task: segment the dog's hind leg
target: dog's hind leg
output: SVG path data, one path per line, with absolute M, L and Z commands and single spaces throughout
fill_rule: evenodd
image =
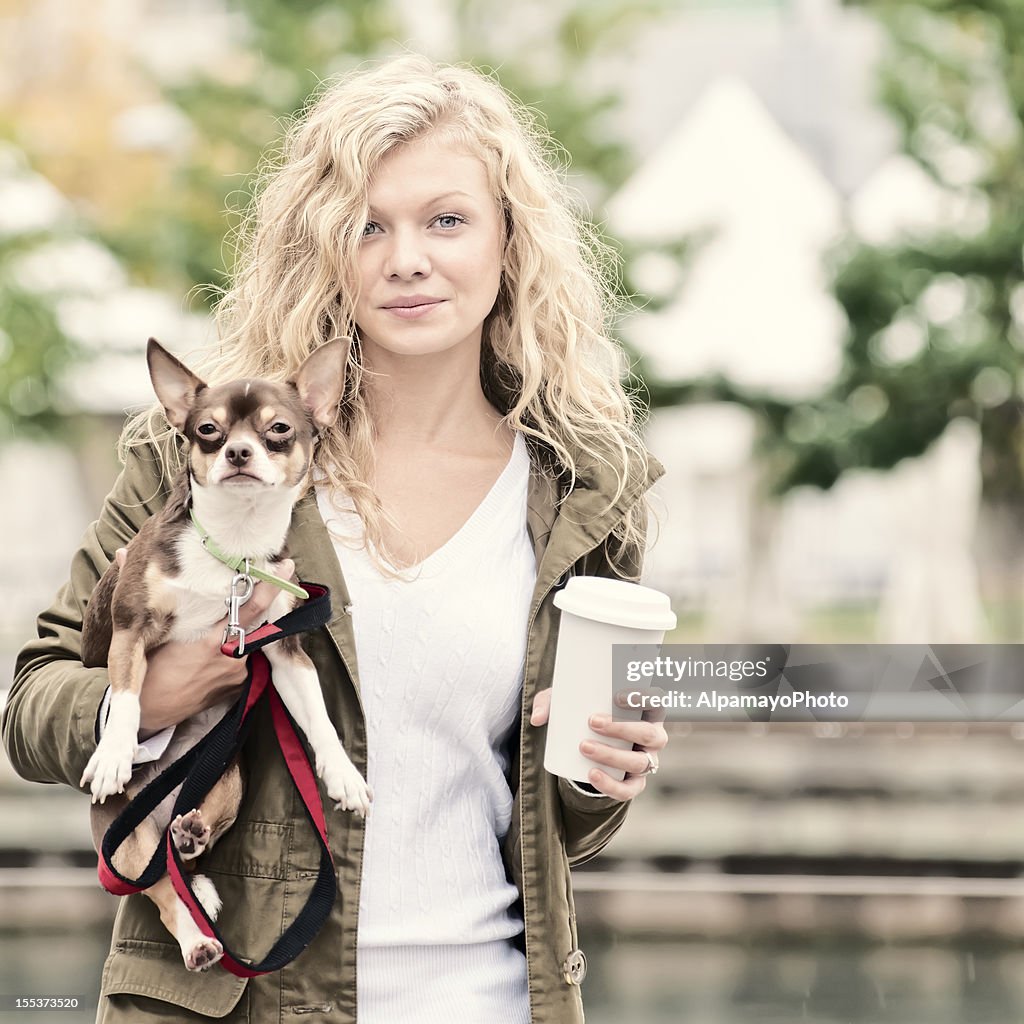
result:
M 203 971 L 214 965 L 223 956 L 223 948 L 217 940 L 203 934 L 193 919 L 188 909 L 175 892 L 169 876 L 165 876 L 144 893 L 152 900 L 159 910 L 161 921 L 178 942 L 187 969 L 191 971 Z M 192 886 L 196 896 L 211 918 L 215 920 L 222 904 L 210 878 L 197 874 L 192 877 Z
M 138 878 L 147 866 L 163 837 L 151 818 L 146 818 L 122 841 L 113 858 L 113 867 L 123 876 L 130 879 Z M 130 801 L 132 794 L 117 794 L 104 804 L 93 804 L 89 813 L 94 847 L 99 854 L 104 835 L 117 816 L 123 811 Z
M 173 819 L 169 825 L 173 842 L 184 860 L 194 859 L 210 847 L 235 822 L 243 793 L 242 775 L 236 758 L 230 765 L 204 799 L 200 807 Z

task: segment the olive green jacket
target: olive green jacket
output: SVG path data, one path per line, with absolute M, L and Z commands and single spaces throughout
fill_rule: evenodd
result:
M 664 470 L 654 459 L 635 473 L 611 510 L 606 508 L 615 491 L 599 464 L 581 467 L 573 490 L 556 511 L 556 483 L 538 470 L 531 473 L 527 523 L 539 562 L 530 613 L 519 747 L 509 775 L 514 796 L 510 831 L 503 841 L 504 864 L 521 893 L 532 1017 L 535 1024 L 570 1024 L 584 1020 L 580 990 L 566 963 L 578 946 L 569 868 L 598 854 L 624 822 L 627 806 L 608 797 L 588 795 L 543 770 L 544 729 L 528 724 L 535 693 L 551 684 L 558 619 L 552 595 L 568 574 L 629 575 L 638 572 L 641 553 L 634 549 L 609 555 L 608 533 Z M 284 970 L 247 981 L 216 967 L 202 975 L 186 972 L 178 946 L 164 929 L 151 902 L 141 894 L 121 899 L 102 982 L 99 1019 L 107 1024 L 135 1024 L 143 1020 L 194 1021 L 209 1017 L 266 1024 L 297 1020 L 353 1024 L 356 1020 L 356 932 L 364 830 L 360 817 L 332 810 L 324 797 L 340 892 L 331 917 L 305 952 Z M 72 561 L 70 580 L 38 622 L 39 637 L 22 649 L 3 719 L 3 742 L 15 768 L 25 779 L 75 786 L 95 746 L 94 723 L 107 682 L 106 669 L 85 669 L 80 662 L 80 633 L 85 601 L 113 556 L 167 497 L 153 452 L 132 456 Z M 248 784 L 237 822 L 203 859 L 202 871 L 212 877 L 223 900 L 219 924 L 231 947 L 244 956 L 260 960 L 302 906 L 319 866 L 318 848 L 277 747 L 265 705 L 258 713 L 242 756 Z M 318 668 L 328 711 L 353 762 L 365 773 L 367 753 L 349 598 L 335 553 L 311 490 L 295 508 L 288 544 L 299 578 L 326 584 L 332 591 L 333 616 L 327 627 L 307 636 L 305 646 Z

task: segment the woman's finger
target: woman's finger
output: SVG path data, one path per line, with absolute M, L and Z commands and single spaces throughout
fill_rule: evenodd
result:
M 613 699 L 615 706 L 626 711 L 638 707 L 644 707 L 641 717 L 643 721 L 660 722 L 666 720 L 667 712 L 664 706 L 651 707 L 647 704 L 637 704 L 637 689 L 617 691 Z M 651 695 L 665 697 L 666 691 L 654 686 L 645 688 L 642 692 L 642 697 L 647 698 Z
M 647 773 L 649 766 L 647 755 L 643 750 L 626 750 L 595 741 L 585 740 L 579 745 L 580 752 L 588 759 L 603 767 L 621 770 L 633 776 L 639 776 Z
M 647 775 L 630 776 L 621 781 L 614 779 L 599 768 L 594 768 L 589 772 L 587 781 L 603 794 L 623 802 L 633 799 L 646 788 Z
M 639 721 L 633 722 L 616 722 L 607 714 L 591 716 L 588 723 L 591 730 L 600 735 L 624 740 L 653 752 L 663 749 L 668 739 L 664 725 L 658 722 Z
M 547 722 L 549 714 L 551 697 L 551 689 L 550 687 L 540 691 L 535 696 L 530 721 L 533 726 L 542 726 Z

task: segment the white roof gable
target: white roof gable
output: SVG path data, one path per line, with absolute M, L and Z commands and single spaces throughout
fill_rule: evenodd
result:
M 820 254 L 841 230 L 841 202 L 837 192 L 779 127 L 750 88 L 738 78 L 716 80 L 648 162 L 639 169 L 607 206 L 611 231 L 636 242 L 659 242 L 706 229 L 714 234 L 695 256 L 681 291 L 661 313 L 636 317 L 630 338 L 651 357 L 656 369 L 665 376 L 683 378 L 722 372 L 738 383 L 798 398 L 823 388 L 837 371 L 843 315 L 828 292 Z

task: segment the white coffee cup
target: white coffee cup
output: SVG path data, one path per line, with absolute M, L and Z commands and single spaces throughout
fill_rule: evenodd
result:
M 587 783 L 589 771 L 597 766 L 619 781 L 626 772 L 602 766 L 584 756 L 579 749 L 580 743 L 589 738 L 621 749 L 632 749 L 632 743 L 600 735 L 589 729 L 589 717 L 599 713 L 613 715 L 612 645 L 662 644 L 666 630 L 674 628 L 677 620 L 667 595 L 637 584 L 601 577 L 575 576 L 554 596 L 554 603 L 561 611 L 544 761 L 545 769 L 556 776 Z M 619 709 L 618 719 L 641 718 L 642 710 L 627 713 Z

